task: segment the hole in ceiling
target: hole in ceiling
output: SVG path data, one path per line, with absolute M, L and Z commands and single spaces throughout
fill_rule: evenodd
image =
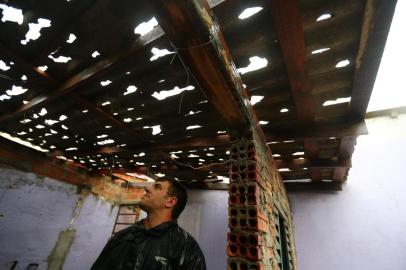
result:
M 20 121 L 20 123 L 25 124 L 31 122 L 31 120 L 27 118 L 28 119 L 24 119 Z
M 97 144 L 100 145 L 104 145 L 111 144 L 115 142 L 113 139 L 105 139 L 107 140 L 98 141 Z
M 251 105 L 254 105 L 260 102 L 264 97 L 265 96 L 259 96 L 253 95 L 252 97 L 251 95 L 250 101 Z
M 350 63 L 351 62 L 347 59 L 343 60 L 342 60 L 337 63 L 335 67 L 338 68 L 342 68 L 348 66 Z
M 70 33 L 68 39 L 67 41 L 66 39 L 66 42 L 71 44 L 72 43 L 76 40 L 76 36 L 74 34 Z
M 311 54 L 320 54 L 329 50 L 331 49 L 329 48 L 320 48 L 322 49 L 317 49 L 312 51 Z
M 346 97 L 342 98 L 338 98 L 335 100 L 329 100 L 324 102 L 323 105 L 324 106 L 329 106 L 343 103 L 347 103 L 351 101 L 351 97 Z
M 65 115 L 60 115 L 59 120 L 59 121 L 63 121 L 67 119 L 68 117 Z
M 37 23 L 29 23 L 29 29 L 25 36 L 25 40 L 21 40 L 21 44 L 25 45 L 31 40 L 37 40 L 41 35 L 40 31 L 41 31 L 42 28 L 46 28 L 51 26 L 51 21 L 47 19 L 39 18 L 37 21 Z
M 0 60 L 0 69 L 4 71 L 6 71 L 10 69 L 10 66 L 6 66 L 8 65 L 2 60 Z
M 197 125 L 194 125 L 186 127 L 186 130 L 189 130 L 201 128 L 203 126 Z
M 186 116 L 197 114 L 203 112 L 201 111 L 188 111 L 190 112 L 185 115 Z
M 320 21 L 326 20 L 332 18 L 332 14 L 328 12 L 326 13 L 325 13 L 319 16 L 319 17 L 315 20 L 319 22 Z
M 161 125 L 157 125 L 153 126 L 145 126 L 142 128 L 147 129 L 151 128 L 152 130 L 152 135 L 156 135 L 160 134 L 162 130 L 161 129 Z
M 159 49 L 155 47 L 154 46 L 151 50 L 151 52 L 153 55 L 150 59 L 150 61 L 154 61 L 160 58 L 170 54 L 172 54 L 175 52 L 172 52 L 166 49 Z
M 242 20 L 246 19 L 254 15 L 259 12 L 264 8 L 260 7 L 252 7 L 250 8 L 246 8 L 243 12 L 239 14 L 238 18 Z
M 95 58 L 101 55 L 100 54 L 98 51 L 94 51 L 91 56 L 94 58 Z
M 262 58 L 257 56 L 254 56 L 249 58 L 250 63 L 249 64 L 247 67 L 239 68 L 236 70 L 240 73 L 243 74 L 254 71 L 258 70 L 267 66 L 268 65 L 268 61 L 266 58 Z
M 46 119 L 44 122 L 45 124 L 51 126 L 59 122 L 59 121 L 51 119 Z
M 44 72 L 49 68 L 45 65 L 43 66 L 39 66 L 38 69 Z
M 137 87 L 133 85 L 129 85 L 131 86 L 128 86 L 126 92 L 123 93 L 123 95 L 126 95 L 136 92 L 137 88 Z
M 148 33 L 152 31 L 154 28 L 154 27 L 158 26 L 158 22 L 155 17 L 152 17 L 149 21 L 140 23 L 140 24 L 135 27 L 134 32 L 135 34 L 139 34 L 139 35 L 143 36 Z
M 112 81 L 108 80 L 104 80 L 106 81 L 102 81 L 100 82 L 101 86 L 106 86 L 112 83 Z
M 127 123 L 131 122 L 133 120 L 130 118 L 124 118 L 123 121 Z
M 40 116 L 43 116 L 47 114 L 47 110 L 44 108 L 43 107 L 39 113 Z
M 21 9 L 14 8 L 10 6 L 8 6 L 4 4 L 0 4 L 0 8 L 3 10 L 2 13 L 3 17 L 2 18 L 2 22 L 8 22 L 6 21 L 18 23 L 20 25 L 23 23 L 24 17 Z
M 4 94 L 0 96 L 0 101 L 7 100 L 11 99 L 12 98 L 8 95 Z
M 6 94 L 10 96 L 15 96 L 20 95 L 26 92 L 29 89 L 25 89 L 20 86 L 17 86 L 13 85 L 11 90 L 6 90 Z
M 279 111 L 282 113 L 290 112 L 289 111 L 289 109 L 287 108 L 283 108 Z
M 48 54 L 48 58 L 52 59 L 55 63 L 66 63 L 73 59 L 71 57 L 61 56 L 63 55 L 56 57 L 54 57 L 52 52 L 49 56 Z
M 190 91 L 195 89 L 195 87 L 191 85 L 188 86 L 183 88 L 175 87 L 171 90 L 165 90 L 153 93 L 152 96 L 153 97 L 159 100 L 163 100 L 167 98 L 172 96 L 177 95 L 185 91 Z

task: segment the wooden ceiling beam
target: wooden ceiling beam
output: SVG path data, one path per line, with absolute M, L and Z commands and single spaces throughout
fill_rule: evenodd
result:
M 207 2 L 195 0 L 189 1 L 177 1 L 173 0 L 167 1 L 159 0 L 153 2 L 159 23 L 170 40 L 177 49 L 179 55 L 183 61 L 189 68 L 205 93 L 209 101 L 225 120 L 229 127 L 245 127 L 249 126 L 254 113 L 248 101 L 248 95 L 243 86 L 241 79 L 233 62 L 226 43 L 216 20 L 212 20 L 213 14 Z
M 310 182 L 284 182 L 285 187 L 288 192 L 334 192 L 342 190 L 342 184 L 335 182 L 320 182 L 316 183 Z M 217 190 L 228 190 L 228 184 L 224 183 L 197 182 L 192 182 L 190 183 L 186 183 L 187 188 L 192 189 Z
M 355 122 L 351 121 L 328 123 L 321 125 L 315 125 L 308 127 L 304 127 L 300 128 L 296 127 L 283 130 L 270 131 L 269 129 L 264 132 L 268 142 L 280 141 L 312 139 L 320 139 L 334 137 L 339 138 L 345 136 L 350 136 L 367 135 L 367 130 L 366 125 L 364 120 L 360 120 Z M 130 153 L 137 153 L 143 151 L 152 151 L 156 150 L 163 151 L 174 151 L 182 149 L 189 149 L 211 147 L 222 146 L 226 146 L 230 144 L 229 135 L 225 134 L 209 137 L 194 137 L 180 140 L 176 142 L 166 143 L 146 144 L 142 146 L 126 146 L 125 148 L 121 147 L 103 147 L 91 149 L 85 149 L 79 150 L 74 153 L 77 156 L 82 156 L 98 154 L 110 154 L 127 152 Z M 272 144 L 270 146 L 272 150 Z
M 356 59 L 355 60 L 355 72 L 351 100 L 349 108 L 349 114 L 353 117 L 364 119 L 365 117 L 368 105 L 378 71 L 395 10 L 397 0 L 367 0 L 364 11 L 360 42 Z
M 300 14 L 299 4 L 298 0 L 272 0 L 270 4 L 278 38 L 288 75 L 292 95 L 295 105 L 296 112 L 299 125 L 305 127 L 313 124 L 315 119 L 315 104 L 311 89 L 312 90 L 306 64 L 306 51 L 304 39 L 304 32 Z M 312 159 L 318 158 L 319 152 L 317 141 L 309 139 L 304 139 L 304 147 L 307 158 Z M 310 172 L 313 181 L 321 181 L 321 171 L 317 168 L 312 168 Z
M 352 160 L 351 159 L 356 141 L 356 136 L 345 136 L 340 139 L 339 154 L 338 160 L 342 160 Z M 345 181 L 347 176 L 348 170 L 348 168 L 335 168 L 333 175 L 333 180 L 336 181 L 341 182 Z
M 134 172 L 145 174 L 152 172 L 159 173 L 178 173 L 176 172 L 188 173 L 192 176 L 193 173 L 206 173 L 210 172 L 219 173 L 226 173 L 229 169 L 227 164 L 212 164 L 211 166 L 207 166 L 207 164 L 203 167 L 195 169 L 185 166 L 181 166 L 174 163 L 172 164 L 158 165 L 157 167 L 151 168 L 146 166 L 122 167 L 121 168 L 105 169 L 95 170 L 99 174 L 121 173 L 122 174 Z M 312 168 L 340 168 L 347 169 L 351 167 L 351 160 L 346 160 L 324 159 L 311 160 L 305 159 L 300 159 L 286 160 L 280 159 L 275 161 L 278 168 L 289 168 L 295 170 L 295 169 Z
M 69 167 L 70 163 L 65 163 L 57 160 L 53 160 L 43 153 L 33 150 L 21 145 L 0 137 L 0 163 L 6 164 L 21 170 L 35 173 L 42 176 L 46 176 L 67 183 L 81 186 L 86 184 L 89 179 L 85 170 L 81 170 L 73 164 Z

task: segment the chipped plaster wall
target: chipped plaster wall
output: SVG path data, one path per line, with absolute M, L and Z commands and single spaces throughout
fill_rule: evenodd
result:
M 38 177 L 34 174 L 18 171 L 10 168 L 0 167 L 0 270 L 10 269 L 9 262 L 18 261 L 16 269 L 25 269 L 29 263 L 39 263 L 39 269 L 62 269 L 66 270 L 89 269 L 91 265 L 109 238 L 114 224 L 118 208 L 104 201 L 85 191 L 79 192 L 75 186 L 63 183 L 47 178 Z
M 405 173 L 406 159 L 406 114 L 394 119 L 386 117 L 371 119 L 367 121 L 369 135 L 359 137 L 352 160 L 353 167 L 350 171 L 347 182 L 343 187 L 343 191 L 331 194 L 309 193 L 290 193 L 290 197 L 297 248 L 299 269 L 306 270 L 336 270 L 359 269 L 378 270 L 383 269 L 402 270 L 406 269 L 406 197 L 404 193 L 406 189 L 406 177 Z

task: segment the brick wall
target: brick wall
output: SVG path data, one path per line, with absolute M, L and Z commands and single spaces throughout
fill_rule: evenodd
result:
M 254 129 L 239 135 L 238 139 L 233 140 L 230 150 L 230 158 L 229 213 L 229 231 L 227 241 L 228 266 L 228 270 L 297 269 L 295 245 L 294 244 L 289 203 L 280 175 L 270 152 L 261 133 Z M 281 238 L 286 237 L 285 251 L 282 251 Z M 282 267 L 283 261 L 282 252 L 288 255 L 285 261 L 284 267 Z

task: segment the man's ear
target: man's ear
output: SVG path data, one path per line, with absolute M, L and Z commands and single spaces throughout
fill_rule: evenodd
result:
M 176 205 L 177 201 L 177 198 L 175 197 L 171 197 L 173 196 L 170 197 L 166 200 L 165 205 L 166 208 L 170 208 Z

